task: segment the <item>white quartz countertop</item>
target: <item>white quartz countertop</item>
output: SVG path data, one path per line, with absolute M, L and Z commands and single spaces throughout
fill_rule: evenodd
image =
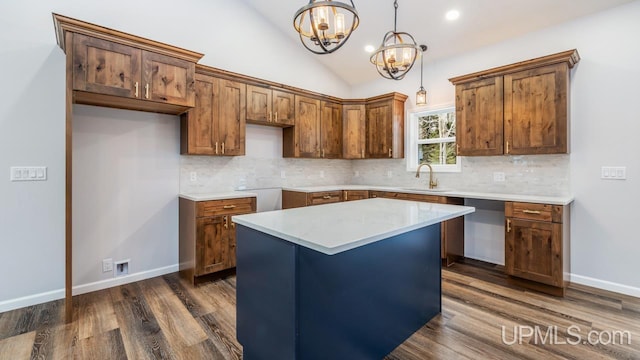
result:
M 413 230 L 474 212 L 475 208 L 471 207 L 391 199 L 374 198 L 357 201 L 345 202 L 233 216 L 232 220 L 239 224 L 314 250 L 330 255 L 336 254 Z
M 523 202 L 548 204 L 555 205 L 568 205 L 575 199 L 571 196 L 548 196 L 501 193 L 461 191 L 446 189 L 443 191 L 435 191 L 427 189 L 420 189 L 400 187 L 390 187 L 370 185 L 331 185 L 327 186 L 293 187 L 283 187 L 284 190 L 310 193 L 315 192 L 342 190 L 363 190 L 384 191 L 436 195 L 454 197 L 478 199 L 490 200 Z
M 204 201 L 217 200 L 237 198 L 256 197 L 258 195 L 250 192 L 240 191 L 230 191 L 226 192 L 222 192 L 200 193 L 180 193 L 178 197 L 194 201 Z

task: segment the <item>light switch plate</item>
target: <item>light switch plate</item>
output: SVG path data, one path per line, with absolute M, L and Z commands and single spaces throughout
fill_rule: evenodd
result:
M 619 167 L 608 166 L 604 166 L 602 167 L 601 168 L 601 179 L 610 180 L 626 180 L 626 167 L 622 166 L 623 167 L 617 166 Z
M 19 167 L 15 166 L 10 168 L 10 181 L 47 181 L 47 167 L 42 166 L 34 167 Z
M 494 182 L 505 182 L 506 177 L 504 172 L 494 172 L 493 174 L 493 178 Z

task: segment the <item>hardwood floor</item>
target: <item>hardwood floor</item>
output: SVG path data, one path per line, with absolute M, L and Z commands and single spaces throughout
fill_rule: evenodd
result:
M 572 284 L 565 298 L 557 298 L 510 286 L 500 267 L 468 260 L 443 271 L 443 294 L 442 313 L 429 322 L 385 358 L 390 360 L 403 359 L 640 359 L 640 299 Z M 235 339 L 235 277 L 209 282 L 195 288 L 174 274 L 164 276 L 78 296 L 74 300 L 74 323 L 64 324 L 63 300 L 37 305 L 0 314 L 0 359 L 241 359 L 242 348 Z M 608 344 L 615 331 L 620 332 L 617 344 Z M 590 343 L 587 337 L 592 330 L 591 339 L 597 341 L 600 334 L 601 344 Z M 514 330 L 523 335 L 522 343 L 514 334 Z M 537 336 L 525 336 L 531 330 L 534 334 L 537 328 Z M 572 345 L 580 336 L 580 344 Z

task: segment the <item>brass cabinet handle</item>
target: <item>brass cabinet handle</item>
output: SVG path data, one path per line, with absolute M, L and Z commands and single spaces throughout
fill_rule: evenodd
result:
M 148 82 L 145 86 L 145 98 L 148 99 L 149 99 L 149 86 Z
M 223 218 L 224 228 L 227 229 L 229 228 L 228 223 L 228 216 L 224 216 Z
M 233 227 L 235 230 L 236 224 L 233 222 L 231 222 L 232 229 Z
M 135 97 L 138 98 L 139 96 L 139 83 L 137 82 L 136 81 L 134 85 L 135 91 Z
M 226 143 L 222 142 L 222 154 L 225 154 L 225 144 Z
M 216 142 L 215 145 L 215 153 L 218 154 L 218 142 Z
M 509 219 L 507 219 L 507 232 L 508 234 L 511 230 L 511 220 Z
M 525 210 L 522 210 L 523 213 L 530 214 L 541 214 L 541 211 L 533 210 L 523 209 Z
M 365 158 L 365 152 L 363 148 L 361 151 L 361 158 Z
M 509 154 L 509 141 L 507 141 L 506 144 L 506 154 Z
M 272 120 L 272 116 L 273 114 L 270 110 L 268 120 L 270 123 Z
M 277 124 L 278 120 L 278 113 L 276 110 L 275 115 L 275 121 Z
M 328 195 L 326 195 L 322 197 L 324 198 L 322 199 L 331 199 L 332 197 Z
M 348 191 L 344 191 L 344 200 L 347 201 L 348 201 Z
M 389 158 L 392 158 L 392 150 L 390 147 L 388 153 Z
M 235 205 L 225 205 L 224 204 L 223 209 L 233 209 L 237 206 Z
M 371 198 L 377 198 L 377 195 L 373 194 L 375 195 L 371 195 Z
M 456 155 L 459 155 L 460 150 L 458 149 L 460 148 L 459 144 L 456 144 Z
M 325 156 L 325 149 L 323 148 L 322 150 L 321 157 L 324 158 Z

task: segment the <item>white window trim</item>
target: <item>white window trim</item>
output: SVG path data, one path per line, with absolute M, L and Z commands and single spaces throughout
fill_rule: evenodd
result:
M 447 111 L 455 111 L 455 107 L 451 104 L 447 104 L 426 108 L 416 109 L 408 114 L 407 149 L 406 163 L 407 171 L 412 172 L 416 172 L 418 165 L 418 144 L 442 142 L 441 141 L 425 140 L 418 140 L 418 118 L 423 115 L 443 112 Z M 457 156 L 455 165 L 448 165 L 432 164 L 433 171 L 442 173 L 447 172 L 461 172 L 461 157 Z M 421 171 L 428 171 L 424 167 Z

